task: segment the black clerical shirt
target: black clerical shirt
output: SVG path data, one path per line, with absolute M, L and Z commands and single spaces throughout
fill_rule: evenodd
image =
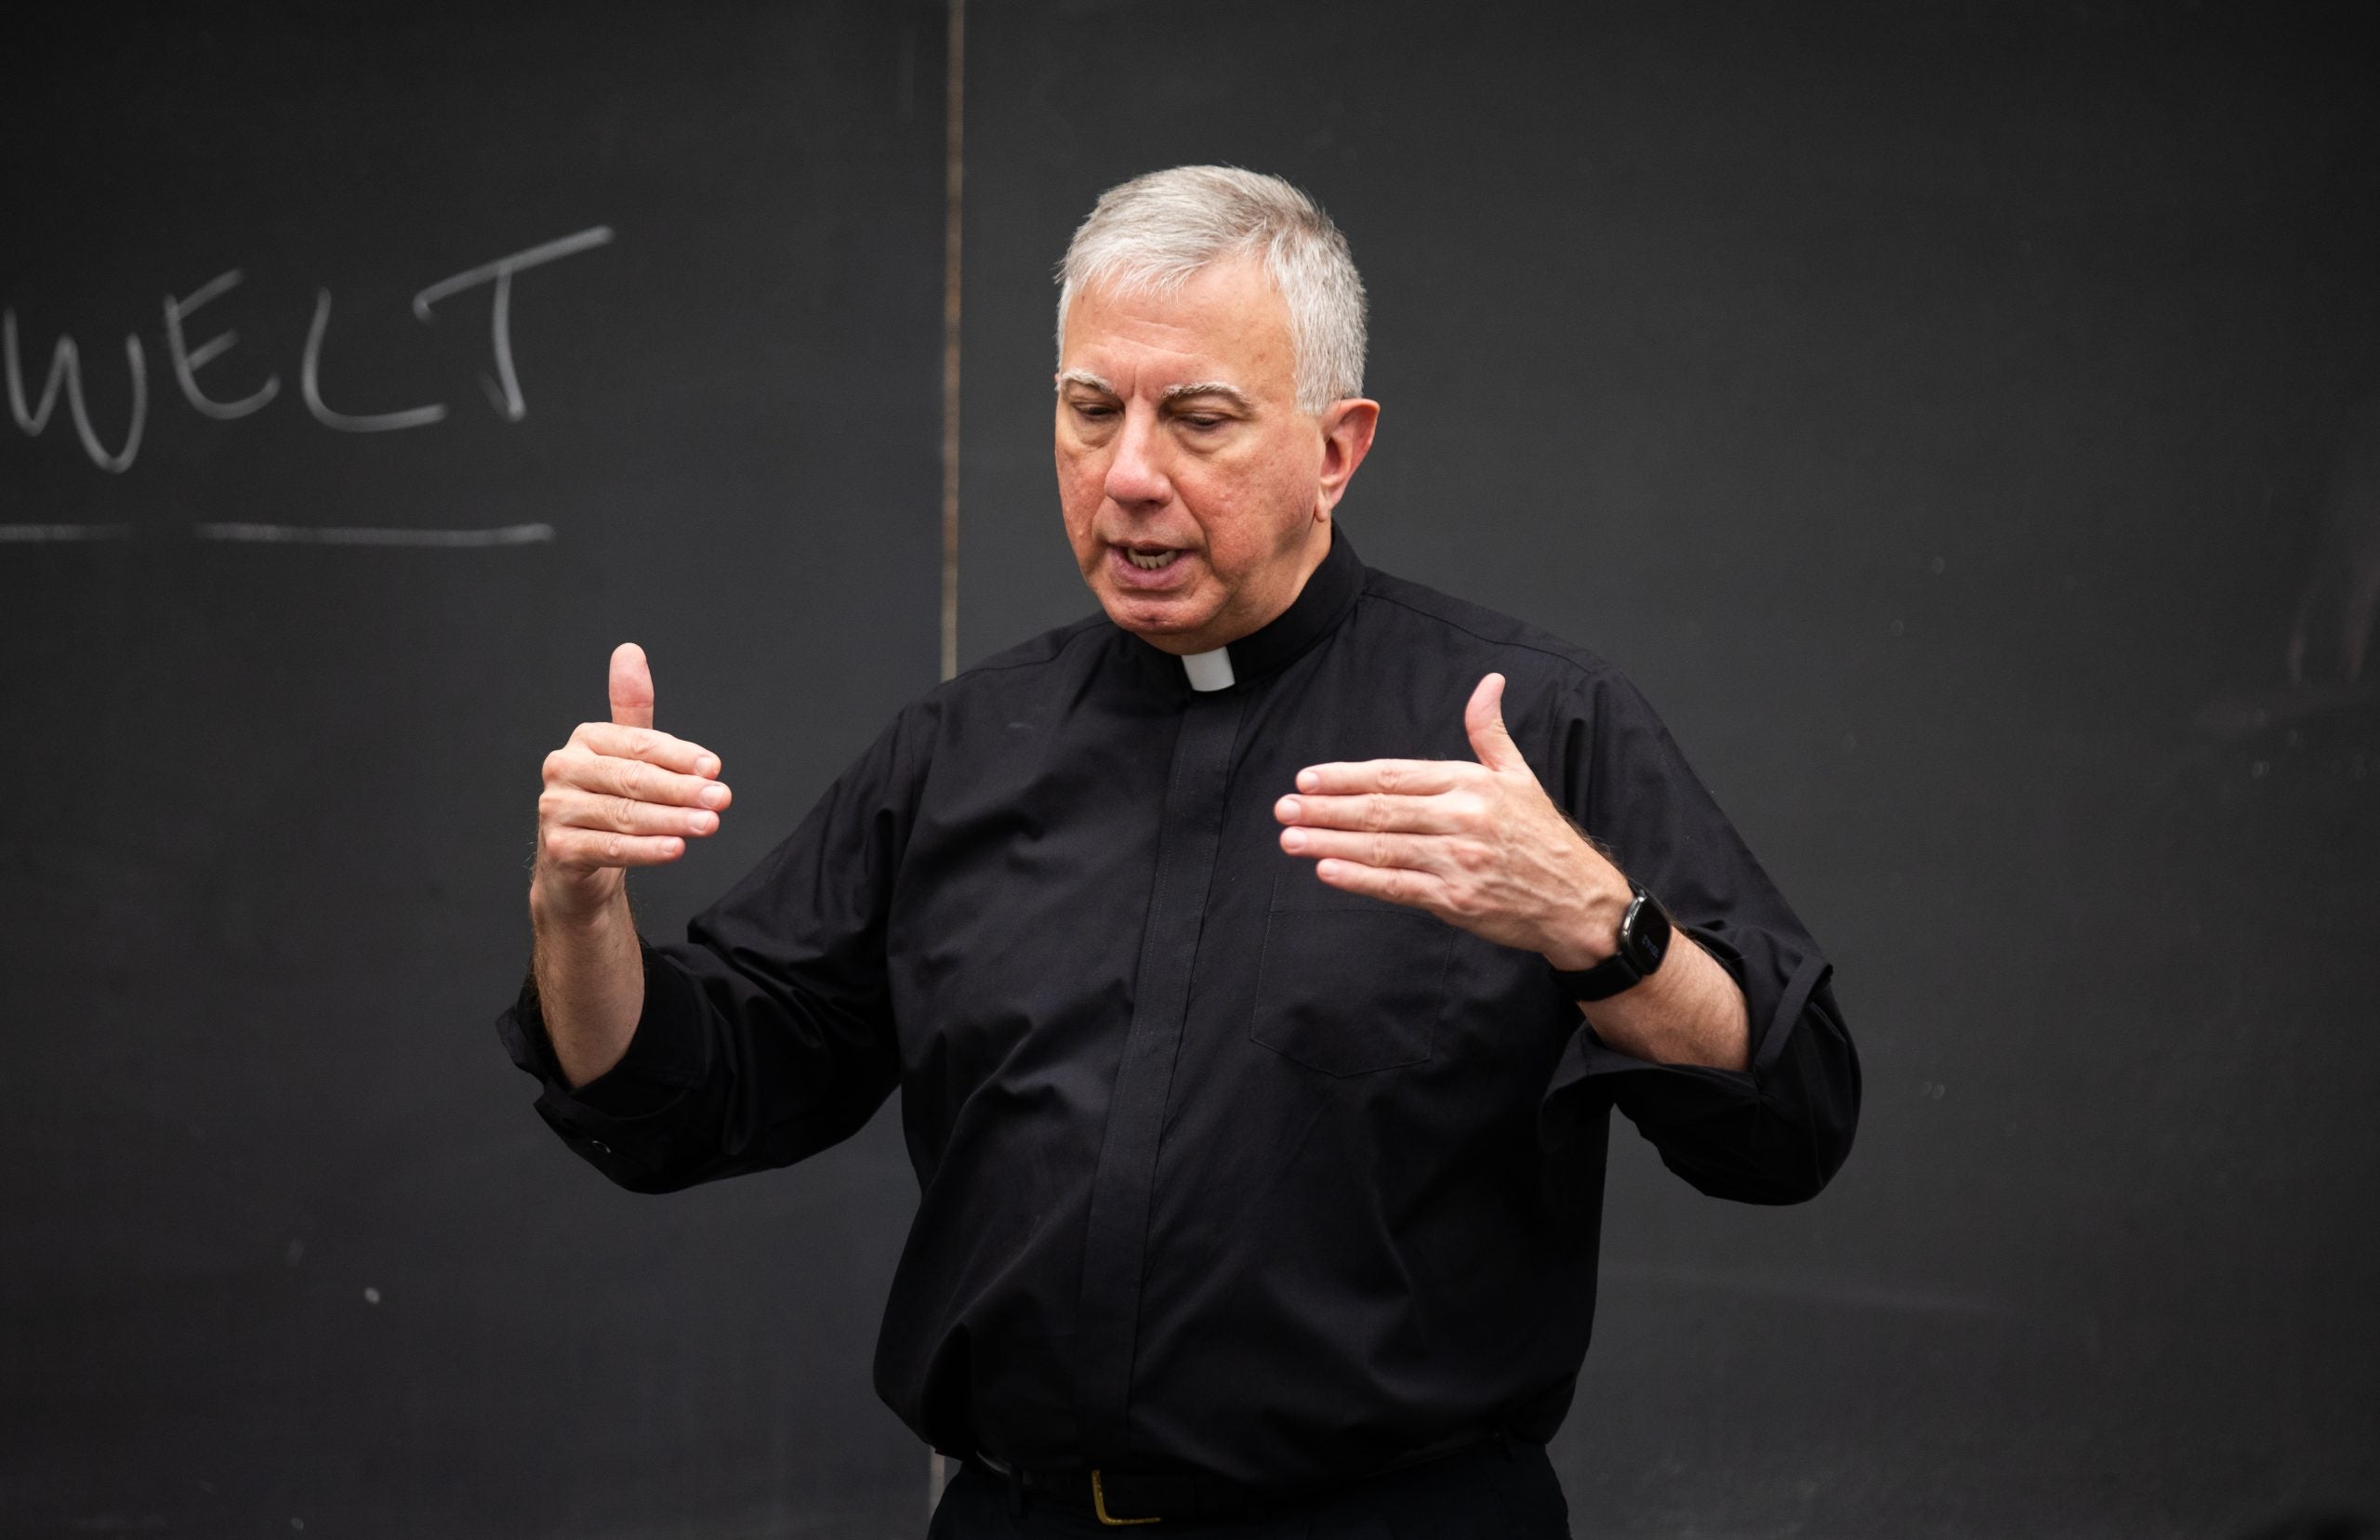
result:
M 646 947 L 643 1014 L 622 1062 L 574 1093 L 557 1067 L 528 989 L 500 1024 L 514 1060 L 545 1082 L 537 1109 L 571 1146 L 622 1186 L 651 1192 L 795 1162 L 853 1133 L 895 1088 L 921 1197 L 881 1324 L 876 1383 L 893 1411 L 937 1449 L 1031 1467 L 1190 1468 L 1255 1488 L 1300 1488 L 1359 1474 L 1471 1428 L 1549 1440 L 1566 1412 L 1590 1336 L 1608 1108 L 1631 1116 L 1673 1169 L 1707 1193 L 1767 1204 L 1813 1195 L 1845 1156 L 1858 1110 L 1858 1067 L 1817 949 L 1635 691 L 1598 657 L 1507 618 L 1363 567 L 1342 534 L 1287 612 L 1227 650 L 1234 684 L 1193 690 L 1182 662 L 1094 615 L 984 663 L 905 709 L 792 834 L 672 945 Z M 1504 672 L 1506 723 L 1548 792 L 1738 978 L 1751 1007 L 1750 1072 L 1649 1064 L 1603 1046 L 1538 955 L 1485 942 L 1424 913 L 1330 889 L 1279 847 L 1273 806 L 1307 764 L 1386 757 L 1468 757 L 1463 704 L 1488 671 Z

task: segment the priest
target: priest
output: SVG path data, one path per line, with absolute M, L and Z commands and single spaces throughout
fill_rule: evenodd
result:
M 1592 1326 L 1607 1116 L 1617 1108 L 1696 1189 L 1743 1203 L 1793 1203 L 1819 1191 L 1847 1153 L 1859 1074 L 1822 954 L 1635 690 L 1593 652 L 1366 565 L 1335 515 L 1373 440 L 1379 406 L 1363 395 L 1365 295 L 1341 232 L 1294 187 L 1236 168 L 1188 165 L 1111 189 L 1075 234 L 1062 270 L 1053 454 L 1066 533 L 1100 612 L 990 658 L 904 708 L 792 833 L 672 944 L 640 938 L 624 897 L 627 869 L 671 861 L 716 828 L 731 798 L 716 755 L 653 727 L 653 680 L 639 649 L 614 653 L 611 722 L 584 724 L 547 759 L 533 883 L 533 974 L 499 1027 L 559 1136 L 616 1183 L 652 1192 L 794 1163 L 853 1133 L 897 1090 L 920 1196 L 877 1349 L 878 1389 L 919 1436 L 961 1463 L 935 1520 L 936 1535 L 1075 1533 L 1082 1524 L 1252 1525 L 1289 1536 L 1337 1522 L 1429 1536 L 1567 1534 L 1565 1503 L 1543 1450 L 1570 1404 Z

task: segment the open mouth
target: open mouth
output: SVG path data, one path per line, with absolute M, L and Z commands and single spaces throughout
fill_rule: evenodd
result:
M 1192 570 L 1185 559 L 1195 555 L 1195 547 L 1166 546 L 1151 541 L 1113 541 L 1109 543 L 1110 581 L 1129 589 L 1151 591 L 1172 590 Z

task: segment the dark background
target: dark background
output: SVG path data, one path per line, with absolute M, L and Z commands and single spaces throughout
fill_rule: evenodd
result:
M 1100 189 L 1157 165 L 1222 159 L 1291 176 L 1347 229 L 1372 295 L 1381 441 L 1342 511 L 1366 558 L 1593 645 L 1639 680 L 1831 954 L 1869 1077 L 1859 1149 L 1814 1205 L 1765 1212 L 1699 1199 L 1619 1131 L 1596 1348 L 1556 1450 L 1580 1535 L 2245 1535 L 2380 1510 L 2380 1261 L 2368 1188 L 2380 1170 L 2380 707 L 2331 641 L 2349 578 L 2380 563 L 2380 486 L 2328 491 L 2356 405 L 2380 388 L 2380 57 L 2348 11 L 2146 7 L 1143 5 L 974 6 L 969 12 L 961 661 L 1086 609 L 1059 531 L 1047 453 L 1052 261 Z M 722 835 L 637 888 L 648 929 L 668 934 L 760 853 L 935 665 L 944 33 L 939 4 L 750 7 L 427 7 L 207 25 L 163 12 L 29 24 L 0 65 L 0 283 L 35 378 L 59 331 L 79 336 L 102 438 L 125 422 L 124 332 L 148 346 L 149 433 L 126 473 L 96 470 L 61 419 L 36 440 L 0 423 L 0 521 L 129 524 L 127 540 L 0 543 L 0 1530 L 12 1534 L 891 1535 L 921 1528 L 925 1456 L 868 1389 L 867 1350 L 913 1187 L 888 1122 L 805 1167 L 654 1202 L 612 1191 L 538 1125 L 488 1025 L 518 981 L 536 759 L 602 706 L 604 652 L 631 636 L 654 657 L 661 721 L 721 752 L 739 799 Z M 485 290 L 422 327 L 405 301 L 445 274 L 599 223 L 617 241 L 519 279 L 512 319 L 528 417 L 506 423 L 483 401 Z M 157 306 L 236 266 L 247 280 L 192 323 L 242 337 L 202 378 L 224 398 L 278 373 L 283 398 L 236 424 L 192 414 L 165 371 Z M 551 522 L 552 541 L 485 550 L 215 545 L 190 532 L 224 520 L 421 529 Z M 361 438 L 324 430 L 297 402 L 297 363 L 316 288 L 336 294 L 324 392 L 350 412 L 448 401 L 435 428 Z M 2291 623 L 2311 594 L 2307 686 L 2288 684 Z

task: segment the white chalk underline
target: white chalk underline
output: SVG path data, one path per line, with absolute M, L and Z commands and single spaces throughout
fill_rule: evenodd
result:
M 223 541 L 397 546 L 479 547 L 549 542 L 555 538 L 554 526 L 541 522 L 471 529 L 422 530 L 396 528 L 327 527 L 231 522 L 196 524 L 192 532 L 196 538 Z
M 424 529 L 314 526 L 242 522 L 218 522 L 194 524 L 190 532 L 194 538 L 215 541 L 373 546 L 473 548 L 552 542 L 557 536 L 553 525 L 542 522 L 465 529 Z M 0 525 L 0 543 L 115 540 L 132 538 L 136 529 L 130 524 L 20 523 Z
M 132 526 L 124 524 L 13 523 L 0 525 L 0 542 L 86 541 L 129 538 L 133 532 Z

